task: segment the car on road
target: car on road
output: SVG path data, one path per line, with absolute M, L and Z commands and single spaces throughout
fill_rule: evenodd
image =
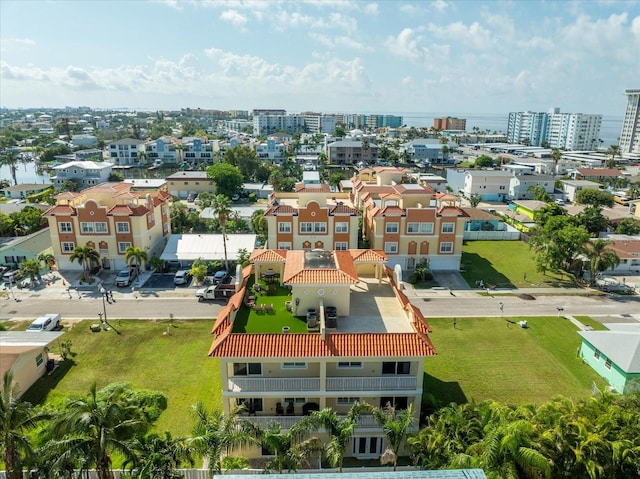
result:
M 228 278 L 228 274 L 225 270 L 220 270 L 215 273 L 212 281 L 214 285 L 217 284 L 222 283 Z
M 231 197 L 232 201 L 236 202 L 234 201 L 238 201 L 240 200 L 240 196 L 239 194 L 235 194 Z
M 57 330 L 60 326 L 61 317 L 60 314 L 46 314 L 45 316 L 39 317 L 31 323 L 27 329 L 28 332 L 33 332 L 52 331 Z
M 189 270 L 180 270 L 175 273 L 174 278 L 174 284 L 177 285 L 187 285 L 191 277 Z

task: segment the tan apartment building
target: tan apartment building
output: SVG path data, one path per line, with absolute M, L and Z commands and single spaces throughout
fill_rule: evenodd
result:
M 455 130 L 466 131 L 466 119 L 457 118 L 453 117 L 443 117 L 439 118 L 434 118 L 433 128 L 439 130 Z
M 373 164 L 377 163 L 377 156 L 378 146 L 367 140 L 342 140 L 331 143 L 327 146 L 327 151 L 328 163 L 336 165 L 357 165 L 358 163 Z
M 329 185 L 320 183 L 298 183 L 293 193 L 276 192 L 270 196 L 270 204 L 264 214 L 268 229 L 268 246 L 273 249 L 290 250 L 307 250 L 314 249 L 339 250 L 354 249 L 358 247 L 358 222 L 360 214 L 353 204 L 348 193 L 332 192 Z
M 125 251 L 130 246 L 137 247 L 147 252 L 150 258 L 155 255 L 159 257 L 170 234 L 169 195 L 165 190 L 143 191 L 135 190 L 131 183 L 122 182 L 118 183 L 105 183 L 77 192 L 67 192 L 56 196 L 56 204 L 43 213 L 49 222 L 53 253 L 60 270 L 82 270 L 82 265 L 69 260 L 76 246 L 89 246 L 97 250 L 101 257 L 101 266 L 106 269 L 119 269 L 126 266 Z
M 382 279 L 357 271 L 366 265 L 378 267 L 385 261 L 385 255 L 368 250 L 330 251 L 293 251 L 255 250 L 251 258 L 253 264 L 244 269 L 241 287 L 220 312 L 213 327 L 214 338 L 209 355 L 220 359 L 223 408 L 226 414 L 239 405 L 244 405 L 247 418 L 264 426 L 276 421 L 286 430 L 311 411 L 330 408 L 340 415 L 346 415 L 355 402 L 366 402 L 378 408 L 390 404 L 400 411 L 412 406 L 417 425 L 421 409 L 425 358 L 436 354 L 428 335 L 430 330 L 421 313 L 398 288 L 393 272 L 385 267 Z M 292 288 L 291 309 L 258 315 L 251 312 L 247 322 L 259 321 L 265 331 L 248 333 L 244 321 L 234 321 L 252 294 L 252 278 L 271 270 L 281 271 L 280 282 Z M 382 429 L 370 416 L 364 415 L 359 421 L 345 455 L 360 458 L 379 458 L 386 446 Z M 282 316 L 292 324 L 302 321 L 302 329 L 269 328 L 269 324 L 283 324 L 269 321 L 270 314 Z M 308 311 L 315 311 L 319 317 L 317 328 L 309 327 Z M 241 452 L 245 456 L 258 457 L 265 452 L 255 448 Z M 331 322 L 330 307 L 337 308 L 337 317 Z M 319 431 L 315 434 L 326 441 L 326 433 Z M 299 317 L 307 314 L 307 327 Z M 270 300 L 267 295 L 259 301 Z
M 215 184 L 213 180 L 207 176 L 207 173 L 203 171 L 179 171 L 166 178 L 168 189 L 170 194 L 184 200 L 190 195 L 196 195 L 203 192 L 211 193 L 215 193 Z
M 391 167 L 363 168 L 353 179 L 353 200 L 356 207 L 363 211 L 363 235 L 368 240 L 370 248 L 383 251 L 388 257 L 388 266 L 393 267 L 398 264 L 403 270 L 411 271 L 424 259 L 428 259 L 432 270 L 459 270 L 462 251 L 464 228 L 468 216 L 449 195 L 437 196 L 431 187 L 414 183 L 407 170 Z

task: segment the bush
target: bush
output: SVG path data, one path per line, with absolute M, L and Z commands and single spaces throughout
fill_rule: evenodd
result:
M 417 284 L 417 283 L 419 280 L 419 278 L 417 274 L 413 273 L 414 274 L 409 275 L 407 282 L 411 284 Z
M 427 272 L 423 275 L 424 277 L 424 281 L 429 281 L 433 280 L 433 276 L 431 272 Z

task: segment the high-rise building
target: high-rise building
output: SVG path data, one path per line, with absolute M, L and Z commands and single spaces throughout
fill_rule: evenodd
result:
M 439 130 L 455 130 L 466 131 L 466 119 L 457 118 L 453 117 L 434 118 L 433 128 Z
M 546 112 L 513 112 L 509 113 L 507 133 L 507 141 L 511 143 L 524 143 L 533 146 L 545 146 L 570 150 L 583 150 L 594 149 L 599 137 L 602 120 L 602 115 L 597 115 L 577 113 L 561 113 L 558 107 Z
M 628 89 L 624 92 L 627 96 L 627 103 L 619 144 L 621 154 L 629 153 L 640 154 L 640 89 Z

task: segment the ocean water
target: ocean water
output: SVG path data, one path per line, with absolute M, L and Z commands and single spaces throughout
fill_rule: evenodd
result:
M 45 183 L 51 183 L 50 177 L 46 172 L 42 173 L 38 173 L 36 166 L 34 162 L 28 162 L 19 164 L 16 171 L 16 176 L 19 184 L 28 183 L 36 183 L 40 184 Z M 13 179 L 11 175 L 10 169 L 8 166 L 2 165 L 0 168 L 0 179 L 9 180 L 13 186 Z
M 438 113 L 426 113 L 407 112 L 403 113 L 388 113 L 403 116 L 404 122 L 409 127 L 432 127 L 434 118 L 450 116 L 467 119 L 466 131 L 471 132 L 473 127 L 477 127 L 482 131 L 488 129 L 492 132 L 506 132 L 508 124 L 508 113 L 502 114 L 490 114 Z M 603 116 L 603 119 L 600 132 L 600 137 L 603 141 L 603 146 L 608 146 L 614 144 L 618 144 L 618 139 L 621 132 L 623 120 L 622 116 Z

